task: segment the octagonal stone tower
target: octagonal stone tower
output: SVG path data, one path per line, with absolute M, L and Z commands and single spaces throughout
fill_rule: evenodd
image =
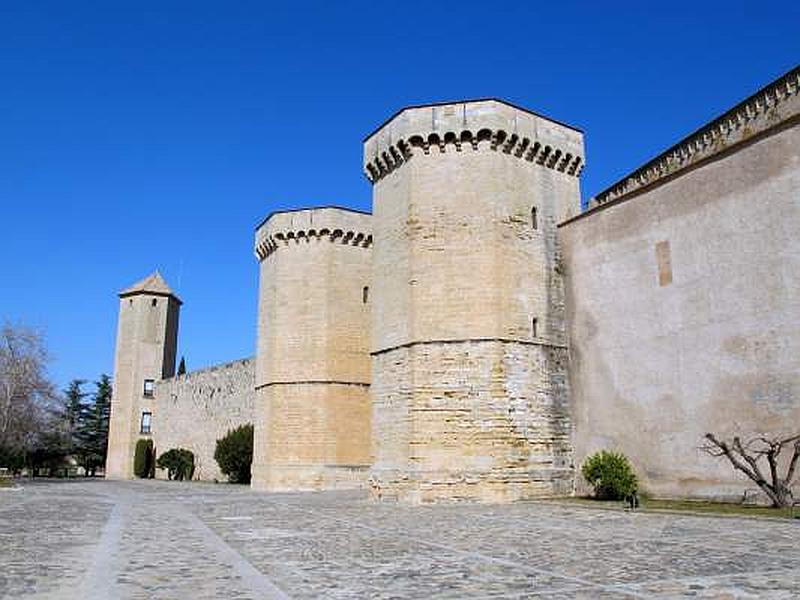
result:
M 566 371 L 567 357 L 562 274 L 556 224 L 580 212 L 579 176 L 584 156 L 581 131 L 498 100 L 476 101 L 412 107 L 400 111 L 364 141 L 364 168 L 373 186 L 373 273 L 372 342 L 373 450 L 372 491 L 375 496 L 397 498 L 414 503 L 450 499 L 468 499 L 494 502 L 571 492 L 573 483 Z
M 321 208 L 273 213 L 256 231 L 256 254 L 260 261 L 259 315 L 256 366 L 256 399 L 252 487 L 264 490 L 316 490 L 363 486 L 370 462 L 370 431 L 369 286 L 372 237 L 369 214 L 338 208 Z

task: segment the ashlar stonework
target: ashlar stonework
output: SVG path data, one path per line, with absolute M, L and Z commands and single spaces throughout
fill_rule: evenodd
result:
M 184 448 L 193 452 L 195 461 L 195 478 L 208 481 L 225 481 L 226 477 L 220 470 L 214 456 L 216 441 L 226 435 L 229 431 L 242 425 L 255 423 L 254 403 L 255 399 L 255 363 L 252 358 L 230 362 L 166 379 L 156 383 L 154 397 L 154 412 L 152 420 L 152 435 L 157 454 L 173 448 Z M 156 473 L 157 477 L 166 477 L 166 472 L 158 469 Z

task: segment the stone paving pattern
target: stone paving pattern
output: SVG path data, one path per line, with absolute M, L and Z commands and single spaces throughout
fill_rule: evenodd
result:
M 95 481 L 23 483 L 21 489 L 0 489 L 0 597 L 57 599 L 297 598 L 796 598 L 800 592 L 800 522 L 625 512 L 532 502 L 498 506 L 467 504 L 415 506 L 370 502 L 363 492 L 271 494 L 253 492 L 243 486 L 166 482 L 113 482 Z

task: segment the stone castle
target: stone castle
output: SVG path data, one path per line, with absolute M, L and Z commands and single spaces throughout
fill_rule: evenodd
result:
M 273 213 L 256 229 L 255 248 L 260 274 L 256 357 L 176 377 L 175 364 L 180 301 L 157 273 L 121 292 L 107 475 L 130 479 L 135 441 L 151 437 L 158 453 L 180 446 L 195 452 L 198 479 L 222 479 L 213 458 L 214 442 L 230 428 L 251 421 L 255 426 L 253 489 L 283 491 L 365 487 L 374 497 L 415 503 L 443 500 L 504 501 L 573 493 L 581 484 L 578 467 L 587 455 L 603 447 L 621 450 L 631 458 L 647 490 L 659 495 L 721 497 L 738 493 L 748 484 L 699 450 L 703 434 L 797 429 L 800 419 L 800 68 L 795 68 L 593 198 L 586 210 L 581 210 L 580 177 L 585 161 L 582 131 L 501 100 L 492 99 L 405 107 L 364 140 L 364 170 L 373 187 L 373 213 L 328 207 Z

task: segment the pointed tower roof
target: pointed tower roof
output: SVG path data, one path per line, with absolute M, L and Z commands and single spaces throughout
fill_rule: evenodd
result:
M 119 295 L 121 298 L 134 295 L 143 294 L 148 294 L 173 297 L 180 303 L 182 302 L 175 293 L 174 293 L 158 271 L 155 272 L 120 292 Z

